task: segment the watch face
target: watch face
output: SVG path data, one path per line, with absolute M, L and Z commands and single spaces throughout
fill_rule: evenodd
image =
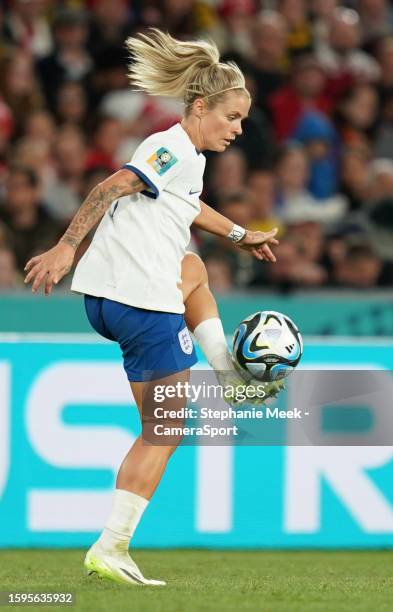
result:
M 240 240 L 244 233 L 243 231 L 236 229 L 234 229 L 233 232 L 233 236 L 235 240 Z
M 246 230 L 240 226 L 234 225 L 229 235 L 228 234 L 228 238 L 234 242 L 238 242 L 245 236 L 246 232 Z

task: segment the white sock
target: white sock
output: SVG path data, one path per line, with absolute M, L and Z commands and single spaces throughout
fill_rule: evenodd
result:
M 123 554 L 127 553 L 130 541 L 142 516 L 143 513 L 148 504 L 148 500 L 134 493 L 116 488 L 114 496 L 111 514 L 105 528 L 95 545 L 99 546 L 106 554 Z
M 217 317 L 203 321 L 194 329 L 193 333 L 208 361 L 214 370 L 228 370 L 233 368 L 221 320 Z

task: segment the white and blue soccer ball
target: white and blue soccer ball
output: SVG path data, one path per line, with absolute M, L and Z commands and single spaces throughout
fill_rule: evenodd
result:
M 269 382 L 281 379 L 289 375 L 299 363 L 303 350 L 303 344 L 301 335 L 297 327 L 289 317 L 281 313 L 273 311 L 261 311 L 253 314 L 243 320 L 235 330 L 233 341 L 232 358 L 236 366 L 246 379 L 253 378 L 265 382 Z

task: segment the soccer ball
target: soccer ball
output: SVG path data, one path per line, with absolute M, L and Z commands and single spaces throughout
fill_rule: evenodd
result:
M 244 377 L 257 379 L 264 382 L 269 382 L 281 379 L 289 375 L 299 362 L 303 351 L 303 344 L 301 335 L 298 329 L 291 319 L 282 313 L 271 311 L 264 311 L 254 313 L 241 322 L 235 331 L 233 341 L 232 360 Z

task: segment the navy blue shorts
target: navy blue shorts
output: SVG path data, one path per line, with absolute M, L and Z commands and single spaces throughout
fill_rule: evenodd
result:
M 183 315 L 179 314 L 153 311 L 137 308 L 104 298 L 85 295 L 85 306 L 88 319 L 93 328 L 101 335 L 110 340 L 118 342 L 122 351 L 124 366 L 129 381 L 142 381 L 155 379 L 188 369 L 197 362 L 197 358 L 191 337 L 185 323 Z

